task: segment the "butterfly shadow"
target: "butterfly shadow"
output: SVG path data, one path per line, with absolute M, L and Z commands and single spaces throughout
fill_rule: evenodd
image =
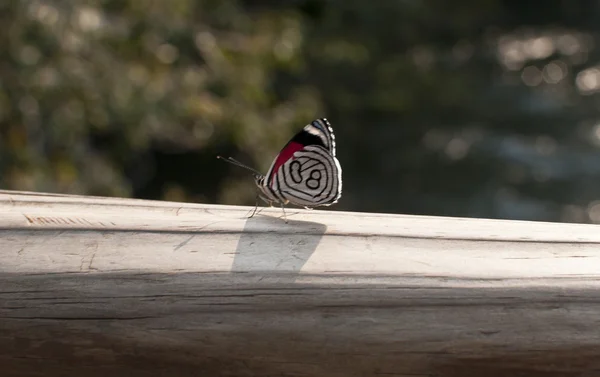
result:
M 243 232 L 238 242 L 231 271 L 237 273 L 259 274 L 264 277 L 275 278 L 279 282 L 286 282 L 293 283 L 320 243 L 327 228 L 325 224 L 307 221 L 289 220 L 286 224 L 283 219 L 266 216 L 256 216 L 247 219 Z

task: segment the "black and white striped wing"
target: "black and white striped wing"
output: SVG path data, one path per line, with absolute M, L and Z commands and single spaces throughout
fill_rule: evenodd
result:
M 333 130 L 326 118 L 319 118 L 308 124 L 285 145 L 273 162 L 262 183 L 262 190 L 268 198 L 284 203 L 288 201 L 299 206 L 310 207 L 335 204 L 341 196 L 342 186 L 342 177 L 340 164 L 336 157 L 336 145 Z
M 283 164 L 272 178 L 272 188 L 279 196 L 295 205 L 308 207 L 336 204 L 341 196 L 342 186 L 342 173 L 340 164 L 336 157 L 328 150 L 322 146 L 316 145 L 309 145 L 294 153 L 294 157 Z

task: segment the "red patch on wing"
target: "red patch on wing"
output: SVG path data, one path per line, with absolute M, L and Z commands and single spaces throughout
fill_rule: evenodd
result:
M 284 149 L 280 152 L 275 161 L 271 176 L 275 176 L 279 168 L 286 162 L 290 159 L 293 158 L 293 154 L 298 151 L 303 149 L 304 145 L 293 141 L 288 143 Z M 272 181 L 271 184 L 272 186 Z

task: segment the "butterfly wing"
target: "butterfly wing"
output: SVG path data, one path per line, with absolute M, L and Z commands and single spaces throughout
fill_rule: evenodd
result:
M 264 184 L 266 189 L 283 201 L 287 201 L 300 206 L 310 207 L 322 205 L 330 205 L 336 203 L 341 196 L 342 186 L 341 166 L 335 155 L 336 151 L 335 138 L 332 127 L 325 118 L 319 118 L 307 125 L 286 144 L 276 158 L 265 176 Z

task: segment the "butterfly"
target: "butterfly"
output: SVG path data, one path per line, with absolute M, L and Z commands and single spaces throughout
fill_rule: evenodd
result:
M 216 157 L 233 164 L 252 171 L 259 191 L 258 197 L 271 206 L 275 203 L 281 205 L 286 223 L 284 205 L 291 204 L 310 209 L 317 206 L 327 206 L 337 203 L 342 193 L 342 170 L 339 161 L 336 157 L 336 144 L 333 129 L 326 118 L 318 118 L 307 125 L 300 131 L 284 146 L 276 157 L 265 175 L 252 168 L 245 165 L 230 157 L 226 159 L 220 156 Z M 251 216 L 256 212 L 257 204 Z

